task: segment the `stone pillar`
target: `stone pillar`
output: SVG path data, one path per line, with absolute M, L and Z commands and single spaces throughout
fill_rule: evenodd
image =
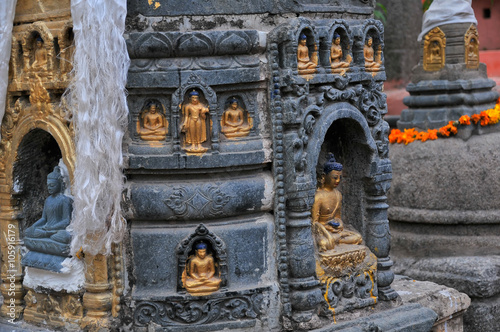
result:
M 108 280 L 108 264 L 106 256 L 100 254 L 93 256 L 88 254 L 85 256 L 86 274 L 85 293 L 83 297 L 83 305 L 86 313 L 82 323 L 82 328 L 98 329 L 103 328 L 108 329 L 110 325 L 110 313 L 112 305 L 112 295 L 111 290 L 112 286 Z
M 307 322 L 311 321 L 316 314 L 319 306 L 322 300 L 322 295 L 316 275 L 315 251 L 311 228 L 311 215 L 307 201 L 304 197 L 294 197 L 288 199 L 287 210 L 287 238 L 289 270 L 289 281 L 291 293 L 292 317 L 293 321 L 299 323 Z
M 24 289 L 22 285 L 23 277 L 23 273 L 21 263 L 21 245 L 19 223 L 14 217 L 15 209 L 15 201 L 12 197 L 10 191 L 10 187 L 6 182 L 6 178 L 0 178 L 0 230 L 2 234 L 0 238 L 0 242 L 2 257 L 2 263 L 1 272 L 2 284 L 0 289 L 4 300 L 1 309 L 1 315 L 7 317 L 8 319 L 19 318 L 24 309 L 23 302 Z
M 396 298 L 398 295 L 390 286 L 394 278 L 394 274 L 391 268 L 393 264 L 389 257 L 390 245 L 390 240 L 389 223 L 387 215 L 388 206 L 386 194 L 390 186 L 390 182 L 392 177 L 392 170 L 390 160 L 384 159 L 378 165 L 377 174 L 369 180 L 366 190 L 367 194 L 366 201 L 367 204 L 366 209 L 368 225 L 368 233 L 366 236 L 366 244 L 369 248 L 377 257 L 377 281 L 379 296 L 380 300 L 390 300 Z

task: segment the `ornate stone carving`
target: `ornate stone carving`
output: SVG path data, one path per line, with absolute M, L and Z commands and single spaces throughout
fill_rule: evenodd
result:
M 190 324 L 207 324 L 215 322 L 242 321 L 261 317 L 264 303 L 264 296 L 259 293 L 248 295 L 226 295 L 226 297 L 217 299 L 206 299 L 183 301 L 156 302 L 148 301 L 139 302 L 135 310 L 134 319 L 136 326 L 147 326 L 151 321 L 163 327 Z
M 350 275 L 339 278 L 328 277 L 324 278 L 322 286 L 326 301 L 322 308 L 322 314 L 331 317 L 332 313 L 337 314 L 357 308 L 377 303 L 377 286 L 373 271 L 366 271 L 356 275 Z
M 46 116 L 50 113 L 51 109 L 50 104 L 51 100 L 50 96 L 48 92 L 44 86 L 41 78 L 36 72 L 30 76 L 29 88 L 30 86 L 30 94 L 29 99 L 31 104 L 35 110 L 35 116 L 39 118 Z
M 424 38 L 424 46 L 423 50 L 424 54 L 423 59 L 423 66 L 424 70 L 429 71 L 435 71 L 439 70 L 444 67 L 445 63 L 445 59 L 446 37 L 443 31 L 437 26 L 427 33 Z
M 205 185 L 204 187 L 198 188 L 193 192 L 189 192 L 183 187 L 174 188 L 174 193 L 166 200 L 164 202 L 168 207 L 172 209 L 175 214 L 180 217 L 185 218 L 195 217 L 196 215 L 203 214 L 214 217 L 223 213 L 224 206 L 230 201 L 231 197 L 222 191 L 218 187 L 210 185 Z
M 479 45 L 478 32 L 476 27 L 473 23 L 471 25 L 465 34 L 464 38 L 465 44 L 465 58 L 466 68 L 471 69 L 477 69 L 479 66 Z

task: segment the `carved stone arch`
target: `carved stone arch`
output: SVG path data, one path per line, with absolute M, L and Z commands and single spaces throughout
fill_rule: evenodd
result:
M 220 126 L 217 120 L 216 122 L 218 111 L 217 96 L 214 90 L 200 77 L 192 73 L 188 78 L 184 80 L 172 96 L 171 112 L 173 125 L 172 132 L 174 139 L 174 147 L 175 151 L 180 151 L 181 141 L 181 132 L 180 127 L 182 123 L 181 105 L 188 100 L 188 95 L 189 91 L 194 90 L 201 92 L 203 98 L 200 98 L 201 101 L 206 101 L 209 107 L 209 117 L 208 124 L 211 129 L 209 137 L 206 140 L 211 142 L 211 151 L 217 153 L 219 149 L 219 139 L 218 134 L 220 131 Z
M 321 48 L 321 49 L 326 51 L 322 52 L 327 56 L 321 56 L 321 61 L 322 65 L 326 67 L 330 65 L 330 51 L 334 38 L 334 34 L 337 33 L 341 36 L 341 44 L 343 52 L 343 61 L 347 55 L 352 55 L 353 42 L 352 33 L 350 28 L 345 20 L 334 20 L 333 23 L 328 30 L 325 40 Z
M 370 177 L 370 164 L 378 158 L 377 150 L 377 146 L 367 122 L 365 118 L 360 111 L 350 104 L 345 102 L 330 104 L 322 113 L 321 117 L 317 120 L 309 139 L 315 144 L 309 144 L 306 149 L 307 155 L 308 172 L 313 182 L 313 186 L 312 190 L 316 190 L 316 185 L 315 180 L 318 176 L 317 171 L 317 165 L 321 163 L 320 156 L 322 152 L 321 150 L 322 146 L 333 123 L 340 121 L 348 121 L 358 128 L 358 136 L 356 137 L 357 143 L 365 147 L 367 158 L 366 164 L 362 166 L 362 177 Z M 340 162 L 342 162 L 343 156 L 339 155 Z M 337 151 L 327 151 L 335 153 Z M 310 209 L 313 202 L 311 202 Z
M 194 245 L 201 241 L 208 242 L 212 251 L 211 253 L 215 255 L 214 260 L 217 261 L 219 272 L 220 270 L 221 285 L 220 283 L 221 288 L 227 287 L 228 283 L 227 275 L 228 276 L 227 258 L 226 247 L 225 243 L 216 235 L 207 229 L 207 227 L 203 224 L 199 224 L 195 231 L 179 243 L 176 248 L 177 260 L 178 260 L 177 271 L 177 291 L 185 291 L 182 281 L 182 274 L 185 269 L 187 261 L 190 255 L 194 250 Z
M 44 43 L 43 47 L 47 50 L 47 72 L 51 73 L 53 71 L 54 61 L 54 38 L 52 34 L 44 22 L 39 21 L 32 24 L 27 33 L 23 35 L 22 41 L 23 49 L 25 60 L 25 67 L 27 68 L 30 64 L 30 57 L 34 50 L 35 39 L 39 36 L 43 39 Z
M 62 155 L 63 160 L 68 169 L 71 184 L 73 184 L 73 178 L 75 166 L 75 147 L 73 139 L 67 125 L 55 116 L 50 115 L 42 119 L 36 119 L 31 116 L 27 116 L 20 119 L 18 123 L 12 139 L 11 148 L 11 152 L 8 157 L 7 162 L 9 169 L 6 169 L 6 181 L 9 187 L 13 187 L 13 166 L 16 160 L 18 149 L 24 137 L 31 131 L 37 129 L 43 130 L 51 135 L 57 143 Z

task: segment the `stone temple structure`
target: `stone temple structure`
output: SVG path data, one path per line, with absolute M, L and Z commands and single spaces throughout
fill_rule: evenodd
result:
M 37 260 L 36 250 L 45 250 L 37 237 L 48 237 L 41 242 L 62 241 L 51 233 L 76 234 L 75 218 L 67 228 L 61 216 L 51 218 L 61 229 L 38 228 L 32 224 L 48 213 L 47 206 L 67 206 L 72 200 L 62 194 L 63 173 L 52 173 L 55 166 L 67 172 L 67 186 L 74 195 L 73 218 L 81 208 L 75 178 L 78 156 L 87 153 L 74 143 L 82 124 L 72 121 L 83 111 L 65 98 L 78 54 L 70 5 L 79 1 L 18 1 L 15 12 L 6 114 L 2 122 L 0 177 L 0 226 L 6 237 L 2 237 L 2 316 L 59 329 L 158 331 L 277 331 L 284 330 L 359 331 L 430 331 L 437 314 L 418 304 L 404 305 L 391 285 L 393 279 L 386 195 L 391 183 L 392 167 L 388 155 L 388 126 L 384 119 L 387 104 L 381 87 L 385 79 L 383 24 L 373 19 L 373 0 L 339 0 L 193 1 L 127 0 L 124 38 L 130 60 L 126 85 L 128 113 L 123 144 L 125 176 L 121 207 L 127 229 L 124 236 L 115 240 L 108 252 L 95 247 Z M 326 191 L 337 196 L 335 209 L 330 200 L 318 207 L 318 196 Z M 97 221 L 107 229 L 113 228 L 110 216 Z M 329 169 L 330 153 L 341 166 Z M 53 260 L 61 266 L 46 268 Z M 25 242 L 37 242 L 26 250 Z M 97 235 L 89 231 L 88 242 Z M 329 235 L 317 235 L 325 228 Z M 47 204 L 55 199 L 64 203 Z
M 472 301 L 464 317 L 464 327 L 466 331 L 496 331 L 500 329 L 499 320 L 490 318 L 497 314 L 499 297 L 498 282 L 498 258 L 499 250 L 498 231 L 500 214 L 495 193 L 500 189 L 497 173 L 499 157 L 497 149 L 500 137 L 498 125 L 482 127 L 478 124 L 459 129 L 458 137 L 401 145 L 391 146 L 390 156 L 393 163 L 394 178 L 389 196 L 389 216 L 393 238 L 393 253 L 397 272 L 419 280 L 428 280 L 454 288 L 469 295 Z M 448 1 L 434 1 L 434 26 L 423 32 L 421 60 L 413 70 L 412 80 L 407 89 L 410 93 L 405 102 L 409 108 L 403 111 L 398 125 L 399 129 L 414 127 L 424 129 L 441 127 L 463 115 L 470 115 L 494 107 L 499 94 L 491 88 L 496 84 L 487 78 L 485 65 L 479 62 L 478 47 L 480 40 L 470 2 L 461 1 L 454 3 L 465 14 L 468 10 L 473 14 L 459 22 L 450 22 L 459 15 L 440 21 L 435 17 L 449 15 Z

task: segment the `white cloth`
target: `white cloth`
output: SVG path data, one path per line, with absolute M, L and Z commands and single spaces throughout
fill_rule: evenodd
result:
M 71 225 L 74 233 L 70 251 L 74 254 L 82 247 L 84 252 L 93 255 L 100 253 L 111 254 L 111 243 L 121 242 L 126 226 L 121 211 L 120 205 L 124 183 L 122 145 L 123 136 L 126 129 L 128 112 L 125 86 L 130 62 L 123 34 L 125 30 L 126 0 L 71 0 L 71 9 L 75 39 L 75 48 L 73 68 L 73 78 L 67 93 L 68 102 L 74 113 L 73 118 L 75 130 L 76 158 L 73 188 L 74 207 Z
M 1 122 L 5 113 L 6 105 L 6 100 L 8 81 L 8 74 L 12 43 L 12 31 L 16 5 L 17 0 L 1 0 L 0 3 L 0 122 Z
M 424 36 L 431 30 L 436 27 L 446 24 L 459 23 L 473 23 L 477 25 L 477 21 L 471 6 L 471 0 L 434 0 L 427 11 L 424 13 L 423 17 L 422 30 L 418 37 L 418 41 L 421 41 Z

